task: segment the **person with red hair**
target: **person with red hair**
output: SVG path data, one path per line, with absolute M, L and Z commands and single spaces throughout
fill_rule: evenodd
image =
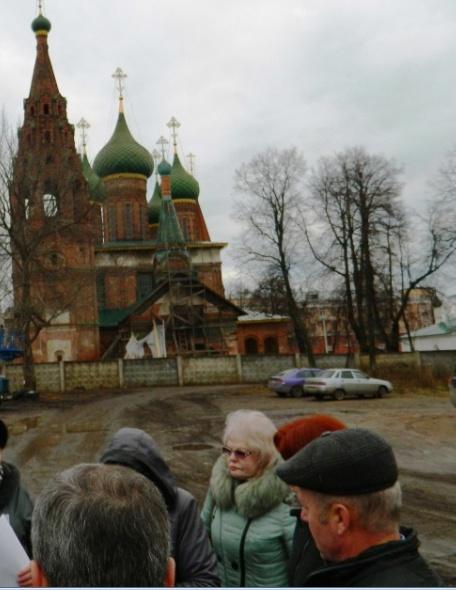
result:
M 284 459 L 288 460 L 309 443 L 326 432 L 344 429 L 346 425 L 338 419 L 328 415 L 312 415 L 288 422 L 281 426 L 274 435 L 274 443 L 277 449 Z M 301 508 L 295 508 L 291 510 L 291 514 L 297 517 L 297 521 L 293 539 L 293 544 L 288 569 L 290 587 L 302 587 L 307 576 L 312 572 L 322 567 L 324 562 L 316 546 L 309 529 L 308 524 L 301 519 Z

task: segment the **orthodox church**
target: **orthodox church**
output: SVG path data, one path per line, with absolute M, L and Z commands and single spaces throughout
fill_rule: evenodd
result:
M 180 125 L 173 117 L 168 125 L 172 129 L 173 153 L 172 163 L 166 160 L 165 139 L 160 138 L 161 153 L 152 154 L 135 140 L 128 126 L 123 94 L 123 73 L 119 68 L 115 74 L 119 91 L 119 112 L 113 134 L 91 163 L 86 152 L 86 132 L 88 124 L 82 119 L 78 125 L 82 132 L 82 155 L 76 151 L 74 126 L 68 123 L 65 98 L 60 94 L 49 56 L 48 41 L 51 25 L 41 10 L 31 24 L 38 44 L 29 97 L 24 100 L 24 120 L 18 134 L 18 148 L 10 197 L 12 222 L 17 234 L 25 235 L 31 250 L 26 262 L 15 245 L 18 256 L 13 256 L 13 284 L 16 310 L 32 305 L 41 322 L 33 340 L 34 362 L 110 359 L 136 355 L 131 351 L 140 349 L 139 353 L 159 357 L 178 354 L 213 353 L 233 354 L 237 352 L 236 321 L 244 312 L 225 297 L 221 268 L 221 251 L 227 244 L 211 241 L 199 200 L 199 185 L 192 172 L 186 170 L 178 154 L 177 129 Z M 156 179 L 149 198 L 148 183 L 156 170 Z

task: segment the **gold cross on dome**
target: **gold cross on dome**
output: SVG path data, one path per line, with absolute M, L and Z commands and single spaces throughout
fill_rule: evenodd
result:
M 41 15 L 44 13 L 42 12 L 43 6 L 43 0 L 38 0 L 37 2 L 37 6 L 38 14 Z
M 156 143 L 156 144 L 160 146 L 162 154 L 163 159 L 165 159 L 165 148 L 169 143 L 167 139 L 162 136 L 160 136 L 160 137 Z
M 112 76 L 116 81 L 117 87 L 118 92 L 119 90 L 119 99 L 123 101 L 123 91 L 125 87 L 124 81 L 127 76 L 119 66 L 115 71 L 112 75 Z
M 191 153 L 187 154 L 187 158 L 189 162 L 190 172 L 193 176 L 194 170 L 194 162 L 196 157 L 195 154 Z
M 177 130 L 181 125 L 174 116 L 173 116 L 167 124 L 167 127 L 171 129 L 171 133 L 173 140 L 174 151 L 176 152 L 177 150 Z
M 86 153 L 87 137 L 87 131 L 90 127 L 90 124 L 83 118 L 82 117 L 76 125 L 76 127 L 80 130 L 81 134 L 82 145 L 84 154 Z

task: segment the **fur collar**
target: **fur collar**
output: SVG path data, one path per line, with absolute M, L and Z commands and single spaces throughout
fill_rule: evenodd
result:
M 217 460 L 213 468 L 210 483 L 210 488 L 215 504 L 223 510 L 234 508 L 245 518 L 256 518 L 265 514 L 289 497 L 289 487 L 274 473 L 278 460 L 266 469 L 261 476 L 239 483 L 231 477 L 228 471 L 225 458 L 221 456 Z

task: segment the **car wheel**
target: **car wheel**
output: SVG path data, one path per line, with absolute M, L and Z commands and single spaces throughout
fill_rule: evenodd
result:
M 296 398 L 302 397 L 303 396 L 303 392 L 302 387 L 298 386 L 293 386 L 290 391 L 290 396 Z
M 383 398 L 387 393 L 387 388 L 384 386 L 380 386 L 377 391 L 377 397 L 379 398 Z
M 281 398 L 286 397 L 286 396 L 285 392 L 280 391 L 276 391 L 277 396 Z
M 344 390 L 340 389 L 335 390 L 335 391 L 333 395 L 334 399 L 338 401 L 342 401 L 345 397 L 345 393 Z
M 355 396 L 359 399 L 362 399 L 366 396 L 363 394 L 358 394 Z

